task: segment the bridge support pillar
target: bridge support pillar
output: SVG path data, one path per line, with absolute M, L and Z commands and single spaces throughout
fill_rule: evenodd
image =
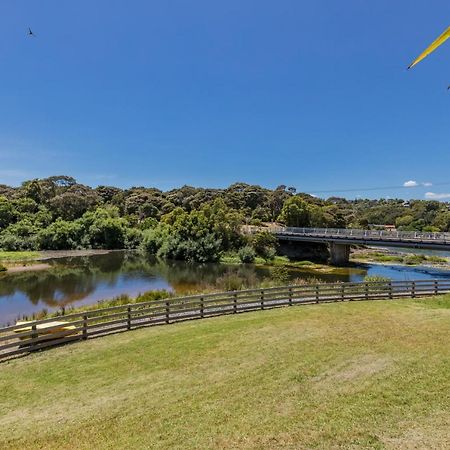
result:
M 341 266 L 345 265 L 349 263 L 350 249 L 350 245 L 346 244 L 341 244 L 334 242 L 330 242 L 330 264 L 337 266 Z

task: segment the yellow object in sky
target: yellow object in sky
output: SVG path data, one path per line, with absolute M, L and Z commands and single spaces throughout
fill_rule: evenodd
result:
M 431 53 L 448 39 L 450 38 L 450 27 L 448 27 L 432 44 L 428 47 L 412 62 L 408 68 L 409 69 L 411 68 Z

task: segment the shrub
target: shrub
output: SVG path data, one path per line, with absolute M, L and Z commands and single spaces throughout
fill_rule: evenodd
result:
M 282 266 L 277 266 L 272 269 L 271 274 L 272 279 L 275 281 L 283 284 L 288 282 L 290 278 L 289 270 L 286 267 Z
M 261 219 L 257 218 L 252 218 L 249 223 L 249 225 L 256 226 L 261 226 L 262 224 L 262 223 Z
M 243 289 L 247 287 L 247 280 L 236 273 L 229 272 L 217 278 L 215 284 L 216 288 L 222 291 L 233 291 Z
M 39 247 L 36 235 L 24 236 L 19 236 L 15 234 L 8 231 L 4 231 L 0 236 L 0 249 L 6 251 L 18 251 L 33 250 L 37 250 Z
M 7 271 L 7 268 L 1 264 L 0 265 L 0 272 L 4 272 Z
M 276 249 L 272 247 L 266 248 L 265 255 L 263 256 L 266 261 L 271 261 L 275 259 L 276 255 Z
M 59 219 L 45 229 L 41 230 L 38 235 L 41 248 L 52 250 L 69 250 L 78 248 L 81 244 L 81 239 L 83 231 L 81 225 L 77 222 L 70 222 Z
M 239 250 L 238 253 L 239 258 L 242 263 L 253 263 L 255 260 L 256 255 L 255 251 L 252 246 L 246 245 Z
M 447 261 L 447 259 L 446 258 L 433 255 L 429 256 L 428 255 L 426 259 L 428 262 L 437 263 L 446 263 Z
M 143 237 L 141 245 L 141 249 L 146 253 L 150 255 L 156 255 L 161 246 L 163 240 L 159 229 L 150 228 L 144 231 Z
M 416 255 L 412 254 L 404 257 L 403 262 L 408 265 L 415 265 L 420 264 L 426 259 L 425 256 L 421 255 Z
M 315 263 L 312 262 L 307 260 L 303 260 L 305 261 L 298 261 L 294 264 L 297 266 L 311 266 L 315 264 Z
M 143 239 L 143 233 L 140 229 L 132 228 L 128 228 L 126 229 L 125 238 L 125 248 L 130 249 L 136 249 L 140 247 L 142 243 Z
M 371 283 L 375 284 L 378 283 L 383 282 L 387 283 L 391 281 L 391 279 L 387 277 L 380 276 L 374 275 L 368 275 L 366 276 L 365 276 L 363 281 L 366 283 L 371 284 Z
M 276 255 L 276 248 L 278 244 L 276 237 L 272 233 L 265 231 L 260 231 L 253 236 L 252 243 L 254 248 L 257 255 L 267 260 L 273 260 Z

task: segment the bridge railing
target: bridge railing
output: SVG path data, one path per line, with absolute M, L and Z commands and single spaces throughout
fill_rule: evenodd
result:
M 187 320 L 288 306 L 344 301 L 373 300 L 422 297 L 441 294 L 450 293 L 450 280 L 391 281 L 353 283 L 331 283 L 283 286 L 278 287 L 224 292 L 151 301 L 117 306 L 69 314 L 62 316 L 22 323 L 0 329 L 0 361 L 14 356 L 64 344 L 73 341 L 78 341 L 142 327 L 160 325 Z
M 356 239 L 379 240 L 408 241 L 426 242 L 430 242 L 450 244 L 450 233 L 446 232 L 430 232 L 408 231 L 386 230 L 373 230 L 351 229 L 323 228 L 289 227 L 272 227 L 265 230 L 280 235 L 299 235 L 315 237 L 332 238 L 343 238 Z M 252 232 L 258 231 L 256 228 Z

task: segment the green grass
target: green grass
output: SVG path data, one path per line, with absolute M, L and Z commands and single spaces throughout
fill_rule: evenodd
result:
M 41 255 L 40 254 L 39 252 L 31 251 L 0 251 L 0 261 L 17 261 L 32 260 L 37 258 Z
M 450 448 L 450 296 L 435 299 L 340 303 L 278 309 L 138 330 L 66 346 L 0 364 L 0 448 L 79 449 L 237 449 L 360 449 Z
M 236 265 L 243 264 L 240 259 L 238 255 L 235 253 L 228 253 L 223 255 L 220 259 L 220 262 L 224 264 L 232 264 Z M 255 256 L 255 260 L 252 264 L 260 265 L 264 265 L 268 264 L 270 265 L 276 261 L 278 259 L 283 257 L 276 256 L 273 261 L 267 261 L 263 258 L 259 256 Z
M 348 267 L 337 267 L 326 264 L 316 263 L 307 260 L 301 261 L 291 260 L 285 256 L 277 256 L 272 260 L 266 260 L 260 257 L 256 257 L 253 264 L 258 266 L 273 267 L 285 267 L 291 269 L 299 269 L 304 273 L 308 273 L 312 275 L 317 274 L 325 274 L 348 275 Z M 221 257 L 220 262 L 226 264 L 235 264 L 237 265 L 242 264 L 238 256 L 232 253 L 228 253 Z M 359 271 L 364 274 L 364 270 L 356 268 L 351 268 L 355 272 Z
M 409 265 L 432 264 L 444 264 L 448 263 L 448 258 L 441 257 L 432 255 L 412 254 L 388 254 L 381 252 L 375 252 L 371 251 L 367 252 L 360 251 L 352 257 L 353 260 L 372 261 L 376 262 L 397 263 Z

